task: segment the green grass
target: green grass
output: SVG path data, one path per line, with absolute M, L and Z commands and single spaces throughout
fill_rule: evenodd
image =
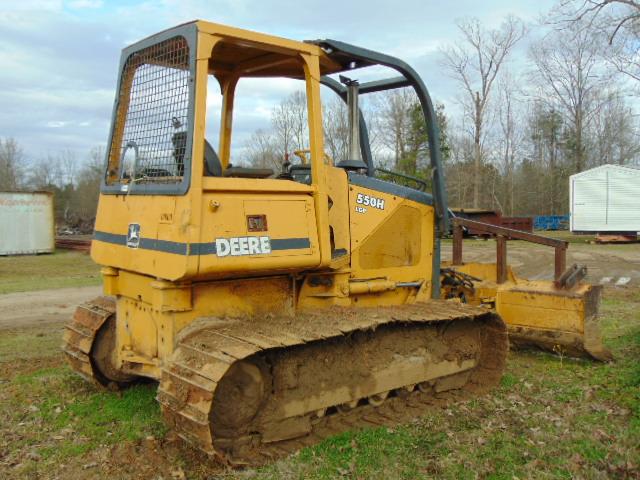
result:
M 620 388 L 619 380 L 627 375 L 632 365 L 626 362 L 618 367 L 597 365 L 565 360 L 561 368 L 557 359 L 548 360 L 537 354 L 521 354 L 512 359 L 507 378 L 516 378 L 517 384 L 508 379 L 492 396 L 475 401 L 473 405 L 455 405 L 444 411 L 433 412 L 413 424 L 396 429 L 391 433 L 385 429 L 370 430 L 363 433 L 344 435 L 302 452 L 297 458 L 255 472 L 250 478 L 293 478 L 326 479 L 344 475 L 350 478 L 484 478 L 501 479 L 524 478 L 563 478 L 613 476 L 639 461 L 637 422 L 639 417 L 637 392 Z M 601 369 L 602 384 L 596 384 L 600 391 L 589 401 L 584 400 L 584 391 L 595 385 L 588 381 L 591 371 Z M 624 411 L 622 405 L 635 406 L 636 412 Z M 538 382 L 540 376 L 547 377 L 547 382 Z M 603 414 L 591 414 L 592 408 Z
M 279 478 L 314 479 L 346 478 L 397 479 L 403 478 L 492 479 L 534 478 L 552 479 L 625 477 L 640 475 L 640 367 L 637 360 L 640 356 L 640 291 L 631 294 L 616 292 L 614 297 L 605 299 L 602 306 L 602 325 L 607 344 L 617 357 L 614 363 L 606 364 L 556 357 L 540 352 L 512 352 L 499 388 L 491 395 L 431 412 L 415 422 L 389 430 L 384 428 L 346 434 L 330 439 L 287 460 L 248 473 L 232 475 L 232 478 L 274 479 Z
M 18 360 L 26 360 L 41 356 L 50 356 L 52 352 L 57 350 L 60 346 L 62 334 L 62 329 L 54 329 L 58 335 L 52 334 L 52 326 L 46 329 L 42 328 L 34 328 L 18 332 L 12 331 L 0 331 L 0 362 L 8 362 Z
M 100 267 L 94 263 L 86 253 L 73 251 L 62 251 L 51 254 L 28 256 L 20 256 L 0 257 L 0 294 L 16 292 L 58 288 L 99 285 L 101 281 L 99 271 Z
M 100 446 L 116 444 L 127 441 L 134 441 L 151 436 L 162 437 L 166 432 L 155 397 L 156 384 L 143 384 L 134 386 L 121 393 L 98 391 L 65 366 L 41 369 L 31 373 L 14 377 L 4 389 L 12 394 L 4 401 L 0 410 L 2 417 L 15 425 L 13 434 L 22 436 L 22 445 L 34 451 L 44 460 L 60 461 L 70 457 L 81 455 Z
M 363 472 L 369 472 L 373 471 L 389 475 L 393 474 L 398 478 L 415 478 L 419 473 L 418 465 L 410 454 L 419 447 L 410 429 L 403 427 L 398 427 L 394 429 L 380 428 L 368 430 L 358 433 L 347 432 L 327 440 L 315 448 L 303 450 L 298 457 L 297 461 L 304 465 L 311 465 L 314 471 L 315 478 L 324 479 L 330 479 L 339 476 L 356 476 Z M 277 466 L 264 468 L 264 474 L 271 474 L 277 479 L 281 470 Z M 403 462 L 396 461 L 404 456 Z
M 150 435 L 161 436 L 165 434 L 165 427 L 161 419 L 158 405 L 155 399 L 155 385 L 139 385 L 128 389 L 119 396 L 114 393 L 95 393 L 77 402 L 69 404 L 59 415 L 55 412 L 60 403 L 60 399 L 54 396 L 43 402 L 40 415 L 43 420 L 51 425 L 53 431 L 60 431 L 71 426 L 85 441 L 79 444 L 75 438 L 67 440 L 61 444 L 41 449 L 44 457 L 63 457 L 83 453 L 101 444 L 111 445 L 124 441 L 134 441 Z M 58 451 L 62 448 L 63 452 Z
M 0 461 L 0 478 L 6 478 L 3 469 L 3 462 L 17 465 L 9 472 L 21 478 L 32 478 L 44 469 L 55 469 L 64 462 L 76 459 L 86 464 L 85 457 L 124 444 L 138 442 L 149 437 L 163 438 L 167 432 L 155 398 L 157 385 L 149 383 L 134 386 L 122 392 L 111 392 L 98 389 L 75 374 L 63 363 L 60 349 L 61 328 L 30 328 L 18 331 L 0 331 Z
M 640 290 L 611 289 L 604 292 L 601 326 L 607 343 L 617 360 L 607 364 L 558 357 L 535 351 L 510 353 L 507 369 L 498 387 L 489 395 L 428 412 L 424 416 L 401 426 L 344 433 L 266 467 L 230 472 L 186 447 L 178 450 L 165 440 L 166 434 L 155 399 L 155 385 L 141 385 L 119 393 L 100 392 L 59 365 L 13 376 L 0 386 L 0 453 L 7 462 L 23 462 L 13 471 L 20 478 L 29 478 L 38 469 L 48 468 L 52 476 L 64 476 L 70 465 L 76 465 L 76 476 L 83 476 L 82 465 L 103 457 L 114 463 L 114 449 L 136 452 L 136 463 L 116 463 L 109 475 L 120 478 L 169 478 L 172 468 L 182 468 L 187 478 L 264 479 L 415 479 L 428 478 L 461 479 L 485 478 L 490 479 L 535 478 L 547 479 L 594 478 L 636 478 L 640 472 Z M 27 339 L 0 342 L 0 367 L 14 361 L 35 337 L 26 331 Z M 149 435 L 159 439 L 157 456 L 148 461 L 149 451 L 141 448 Z M 143 475 L 140 469 L 156 462 L 156 471 Z M 44 341 L 38 348 L 53 354 L 53 345 Z M 41 456 L 39 462 L 24 460 L 32 451 Z

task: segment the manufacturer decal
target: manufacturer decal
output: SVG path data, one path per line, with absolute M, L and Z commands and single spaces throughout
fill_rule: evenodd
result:
M 271 244 L 269 236 L 251 236 L 249 237 L 242 237 L 220 238 L 215 238 L 216 254 L 218 257 L 233 256 L 271 254 Z
M 127 247 L 134 248 L 138 248 L 140 241 L 140 225 L 136 223 L 131 223 L 133 224 L 129 224 L 126 243 Z
M 385 200 L 383 199 L 359 193 L 358 192 L 356 199 L 356 203 L 364 206 L 362 207 L 356 206 L 355 211 L 359 213 L 366 213 L 366 207 L 372 207 L 380 210 L 384 210 Z
M 266 215 L 262 214 L 257 215 L 247 215 L 247 228 L 249 232 L 255 232 L 266 231 L 268 230 L 267 225 L 267 220 Z

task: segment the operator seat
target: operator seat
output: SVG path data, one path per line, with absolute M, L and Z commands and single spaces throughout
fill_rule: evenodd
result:
M 222 167 L 221 162 L 217 154 L 209 142 L 205 138 L 205 148 L 204 152 L 205 168 L 205 176 L 222 177 Z
M 221 162 L 217 154 L 209 142 L 205 138 L 204 164 L 205 162 L 205 176 L 216 177 L 256 178 L 267 178 L 273 175 L 273 170 L 271 169 L 236 167 L 230 164 L 223 170 Z

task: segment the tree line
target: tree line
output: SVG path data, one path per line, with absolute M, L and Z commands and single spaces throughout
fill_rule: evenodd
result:
M 563 214 L 568 212 L 569 175 L 603 164 L 638 164 L 640 159 L 640 125 L 632 104 L 637 103 L 640 84 L 640 62 L 637 54 L 640 37 L 640 2 L 633 0 L 562 0 L 536 25 L 527 25 L 515 16 L 507 16 L 497 28 L 488 28 L 475 18 L 457 21 L 458 39 L 440 49 L 441 74 L 452 78 L 458 93 L 455 104 L 445 106 L 436 100 L 436 110 L 450 206 L 499 209 L 508 215 Z M 15 139 L 0 137 L 0 191 L 29 189 L 54 191 L 56 195 L 56 214 L 58 222 L 86 229 L 93 221 L 103 169 L 103 149 L 92 149 L 83 159 L 66 150 L 29 162 Z M 391 169 L 427 180 L 431 178 L 427 133 L 417 96 L 407 89 L 364 95 L 361 100 L 376 166 Z M 296 150 L 309 148 L 305 92 L 295 91 L 272 109 L 269 128 L 256 130 L 244 144 L 234 162 L 280 170 L 283 160 Z M 323 124 L 326 153 L 337 162 L 347 157 L 348 129 L 346 105 L 336 95 L 323 98 Z
M 440 70 L 454 81 L 459 93 L 455 104 L 446 111 L 443 104 L 436 104 L 450 205 L 460 207 L 499 209 L 508 215 L 563 214 L 568 212 L 569 175 L 603 164 L 637 164 L 640 158 L 640 124 L 631 104 L 637 101 L 640 74 L 637 47 L 640 36 L 640 3 L 632 0 L 565 0 L 557 4 L 538 25 L 530 26 L 514 16 L 506 17 L 498 28 L 486 28 L 477 18 L 457 21 L 458 39 L 440 50 Z M 431 177 L 426 131 L 417 97 L 407 89 L 365 96 L 362 102 L 376 165 L 426 179 Z M 271 111 L 271 129 L 256 131 L 245 146 L 245 162 L 253 165 L 279 167 L 286 153 L 306 147 L 306 114 L 304 93 L 294 92 Z M 340 99 L 334 98 L 323 103 L 323 121 L 326 152 L 338 161 L 346 157 L 348 128 L 346 107 Z M 514 52 L 525 50 L 524 56 L 514 57 Z
M 102 148 L 94 148 L 82 159 L 72 152 L 67 150 L 32 161 L 26 158 L 22 148 L 14 138 L 0 138 L 0 191 L 49 191 L 55 193 L 54 209 L 57 224 L 71 228 L 83 233 L 91 233 L 93 229 L 101 179 L 103 175 L 104 154 Z

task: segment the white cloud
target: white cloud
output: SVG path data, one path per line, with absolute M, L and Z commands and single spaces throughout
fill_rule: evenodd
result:
M 459 36 L 453 20 L 462 15 L 475 15 L 490 26 L 498 22 L 509 12 L 532 20 L 539 12 L 548 10 L 555 0 L 494 0 L 487 2 L 460 0 L 450 4 L 433 0 L 407 0 L 401 5 L 385 0 L 310 0 L 302 7 L 297 0 L 135 0 L 128 2 L 105 2 L 101 0 L 0 0 L 3 4 L 0 19 L 0 100 L 3 114 L 0 118 L 0 134 L 15 136 L 30 156 L 39 156 L 49 151 L 71 148 L 82 154 L 94 146 L 106 144 L 111 117 L 120 51 L 127 44 L 182 22 L 199 18 L 294 39 L 334 38 L 395 55 L 409 62 L 422 75 L 436 102 L 455 98 L 455 87 L 438 64 L 438 46 L 455 40 Z M 291 80 L 263 79 L 242 81 L 239 87 L 236 113 L 238 142 L 254 129 L 269 127 L 271 108 L 300 84 Z M 206 102 L 212 108 L 220 105 L 220 96 L 211 94 Z M 380 70 L 375 75 L 391 76 L 396 74 Z M 361 80 L 372 79 L 372 74 L 362 72 Z M 212 119 L 208 124 L 213 127 L 219 119 Z
M 102 0 L 71 0 L 66 2 L 65 1 L 65 5 L 73 9 L 95 9 L 100 8 L 104 5 Z
M 4 2 L 2 8 L 4 12 L 39 12 L 43 11 L 50 12 L 62 11 L 62 0 L 9 0 Z
M 51 128 L 61 128 L 66 126 L 70 123 L 69 122 L 63 121 L 49 121 L 47 122 L 46 123 L 46 127 Z

